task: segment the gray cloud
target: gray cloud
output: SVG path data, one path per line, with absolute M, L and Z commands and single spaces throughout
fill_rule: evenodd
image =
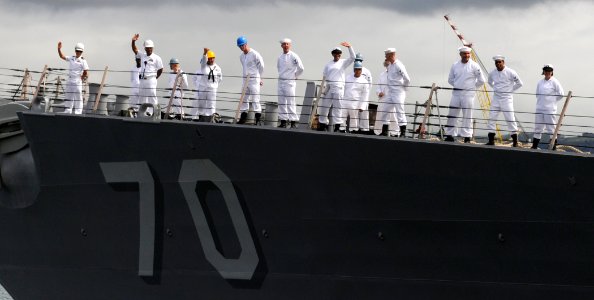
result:
M 165 7 L 169 6 L 176 7 L 180 5 L 189 7 L 204 5 L 227 10 L 238 10 L 247 7 L 254 7 L 264 5 L 296 4 L 305 6 L 316 5 L 343 7 L 366 7 L 383 9 L 409 14 L 428 14 L 463 8 L 488 9 L 496 8 L 509 9 L 528 8 L 534 5 L 551 2 L 547 0 L 501 0 L 497 1 L 487 0 L 421 0 L 417 1 L 405 0 L 369 0 L 365 1 L 355 0 L 326 0 L 322 2 L 318 0 L 302 0 L 298 2 L 285 0 L 270 1 L 260 0 L 245 1 L 241 0 L 219 0 L 207 2 L 198 2 L 194 0 L 172 0 L 165 2 L 161 0 L 131 0 L 127 1 L 115 0 L 82 1 L 64 0 L 54 0 L 50 1 L 42 0 L 0 0 L 2 2 L 8 4 L 12 9 L 19 8 L 40 6 L 52 10 L 76 9 L 92 7 L 96 8 L 133 7 L 146 8 L 155 5 Z

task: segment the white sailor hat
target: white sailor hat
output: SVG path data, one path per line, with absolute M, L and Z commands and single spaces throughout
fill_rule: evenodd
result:
M 336 47 L 332 49 L 331 52 L 332 53 L 337 52 L 342 53 L 342 51 L 340 47 Z
M 493 56 L 493 60 L 496 61 L 505 61 L 506 59 L 506 57 L 501 55 L 495 55 L 497 56 Z
M 554 68 L 552 64 L 545 64 L 542 69 L 543 69 L 543 71 L 546 69 L 550 69 L 552 71 Z
M 385 51 L 384 49 L 384 53 L 387 54 L 392 53 L 396 53 L 396 49 L 394 48 L 387 48 Z
M 473 50 L 471 48 L 466 46 L 461 46 L 463 47 L 458 48 L 459 53 L 469 53 Z
M 290 43 L 288 44 L 292 43 L 292 40 L 288 38 L 283 38 L 285 39 L 282 39 L 279 41 L 281 44 L 286 43 Z

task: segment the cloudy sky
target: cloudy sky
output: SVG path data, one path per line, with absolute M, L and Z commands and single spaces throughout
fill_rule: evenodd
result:
M 300 55 L 306 68 L 302 79 L 320 80 L 324 64 L 332 58 L 328 52 L 342 41 L 348 41 L 365 56 L 365 64 L 376 77 L 380 74 L 384 48 L 395 47 L 399 57 L 407 67 L 413 85 L 430 85 L 434 82 L 446 87 L 449 68 L 458 58 L 457 48 L 461 44 L 442 17 L 448 13 L 468 40 L 474 43 L 476 51 L 488 67 L 492 70 L 492 56 L 498 54 L 507 55 L 507 65 L 518 72 L 525 84 L 521 92 L 534 93 L 537 81 L 541 78 L 541 66 L 546 63 L 555 64 L 555 74 L 566 90 L 580 96 L 594 96 L 589 70 L 592 66 L 594 20 L 591 16 L 594 6 L 593 1 L 513 1 L 439 0 L 311 1 L 250 1 L 222 0 L 207 2 L 184 0 L 162 1 L 120 1 L 110 0 L 96 1 L 40 0 L 34 1 L 0 0 L 1 68 L 26 68 L 41 70 L 44 64 L 60 68 L 68 66 L 57 57 L 56 46 L 58 41 L 63 41 L 65 54 L 72 54 L 75 43 L 80 41 L 86 44 L 85 55 L 92 70 L 101 70 L 107 65 L 113 70 L 129 70 L 133 59 L 130 44 L 131 36 L 138 31 L 142 40 L 149 38 L 155 42 L 155 51 L 165 61 L 172 57 L 180 58 L 184 71 L 194 72 L 198 68 L 202 47 L 208 47 L 217 53 L 217 61 L 226 76 L 220 90 L 229 94 L 239 92 L 240 80 L 234 77 L 240 75 L 239 50 L 235 45 L 236 36 L 247 35 L 250 46 L 262 54 L 266 64 L 265 77 L 276 77 L 276 59 L 281 51 L 278 40 L 285 37 L 293 38 L 293 50 Z M 569 114 L 594 116 L 594 99 L 575 98 L 570 105 Z M 519 94 L 516 98 L 516 111 L 534 112 L 535 96 Z M 407 102 L 424 101 L 428 95 L 428 90 L 411 88 Z M 127 84 L 127 75 L 123 73 L 109 73 L 108 84 Z M 276 80 L 267 79 L 262 93 L 276 95 Z M 449 92 L 443 91 L 438 95 L 442 105 L 449 102 Z M 591 119 L 573 118 L 570 123 L 594 124 Z M 92 81 L 100 82 L 100 72 L 92 72 Z M 532 122 L 532 115 L 518 115 L 521 120 Z M 299 82 L 298 94 L 303 95 L 305 83 Z M 164 88 L 167 81 L 161 78 L 159 86 Z M 268 96 L 263 101 L 277 101 L 274 97 Z

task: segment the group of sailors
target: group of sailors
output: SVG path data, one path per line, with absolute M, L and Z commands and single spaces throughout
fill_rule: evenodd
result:
M 456 136 L 463 137 L 465 143 L 469 143 L 473 133 L 472 124 L 475 92 L 487 82 L 494 91 L 488 124 L 488 145 L 494 145 L 495 133 L 495 121 L 502 112 L 516 148 L 518 144 L 518 129 L 514 114 L 513 93 L 524 85 L 516 71 L 505 65 L 505 57 L 500 55 L 494 56 L 495 68 L 486 79 L 480 66 L 470 59 L 472 48 L 464 46 L 457 49 L 461 60 L 453 64 L 449 73 L 448 82 L 453 88 L 447 125 L 445 129 L 446 141 L 455 141 Z M 319 131 L 330 130 L 330 110 L 334 132 L 368 133 L 370 129 L 368 105 L 373 82 L 371 73 L 363 65 L 363 56 L 355 52 L 350 43 L 344 41 L 341 45 L 349 51 L 349 59 L 341 59 L 343 49 L 336 47 L 331 50 L 332 60 L 325 65 L 323 73 L 325 83 L 317 109 Z M 196 121 L 211 122 L 216 110 L 217 89 L 223 78 L 221 68 L 215 63 L 216 55 L 209 48 L 205 48 L 194 81 L 197 92 L 190 112 L 186 114 L 182 102 L 184 90 L 188 89 L 187 74 L 181 69 L 179 60 L 175 58 L 170 59 L 169 85 L 172 89 L 171 105 L 162 110 L 162 118 L 180 118 L 185 115 Z M 407 121 L 404 109 L 407 89 L 411 81 L 404 65 L 397 57 L 395 48 L 389 48 L 384 51 L 384 69 L 380 76 L 375 92 L 379 99 L 375 129 L 375 134 L 387 136 L 405 136 Z M 144 40 L 144 53 L 135 46 L 140 34 L 132 36 L 131 47 L 135 55 L 136 64 L 132 71 L 131 80 L 133 84 L 132 105 L 137 108 L 146 104 L 157 107 L 159 102 L 156 94 L 157 80 L 163 73 L 162 58 L 153 52 L 154 44 L 152 40 Z M 280 127 L 296 128 L 298 119 L 295 97 L 296 81 L 305 69 L 299 56 L 291 50 L 292 41 L 286 38 L 279 41 L 283 52 L 277 59 L 278 81 L 278 98 Z M 264 62 L 262 56 L 249 45 L 246 36 L 239 36 L 236 43 L 241 51 L 240 58 L 243 71 L 245 97 L 240 106 L 240 117 L 237 124 L 245 124 L 251 103 L 257 125 L 261 117 L 260 92 Z M 556 123 L 557 102 L 563 98 L 564 91 L 558 80 L 553 77 L 553 65 L 547 64 L 542 69 L 544 78 L 537 83 L 535 126 L 532 149 L 537 147 L 543 133 L 553 134 Z M 66 86 L 66 113 L 82 114 L 82 81 L 87 78 L 89 67 L 82 55 L 85 46 L 81 43 L 76 44 L 74 56 L 66 57 L 62 52 L 62 43 L 58 42 L 59 57 L 69 62 L 69 76 Z M 461 127 L 457 121 L 462 113 Z

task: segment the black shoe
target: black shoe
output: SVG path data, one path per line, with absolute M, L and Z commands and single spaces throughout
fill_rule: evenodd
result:
M 318 123 L 317 131 L 326 131 L 327 128 L 327 124 L 323 123 Z
M 449 142 L 453 142 L 456 140 L 452 137 L 454 136 L 448 135 L 447 135 L 444 140 L 445 141 Z
M 240 116 L 240 118 L 238 122 L 237 120 L 237 124 L 245 124 L 247 117 L 247 112 L 242 112 Z
M 512 147 L 518 147 L 518 136 L 517 134 L 513 134 L 511 135 L 513 142 Z
M 285 120 L 281 120 L 280 123 L 281 124 L 277 127 L 280 128 L 286 128 L 287 126 L 287 121 Z
M 464 137 L 464 143 L 470 143 L 471 139 L 470 137 Z
M 400 127 L 400 137 L 404 137 L 402 138 L 406 137 L 406 125 L 402 125 L 398 127 Z
M 534 149 L 538 149 L 538 144 L 539 146 L 540 139 L 537 138 L 533 138 L 533 143 L 531 148 Z
M 339 132 L 340 128 L 340 125 L 342 124 L 335 124 L 334 127 L 334 132 Z
M 255 113 L 255 124 L 253 125 L 261 125 L 260 122 L 261 117 L 261 113 Z
M 297 129 L 298 128 L 296 122 L 297 121 L 290 121 L 290 128 L 295 129 Z
M 488 133 L 488 143 L 487 141 L 486 145 L 495 145 L 494 138 L 495 140 L 495 133 Z
M 389 134 L 389 126 L 388 124 L 384 124 L 382 127 L 382 130 L 380 135 L 383 136 L 388 136 Z

